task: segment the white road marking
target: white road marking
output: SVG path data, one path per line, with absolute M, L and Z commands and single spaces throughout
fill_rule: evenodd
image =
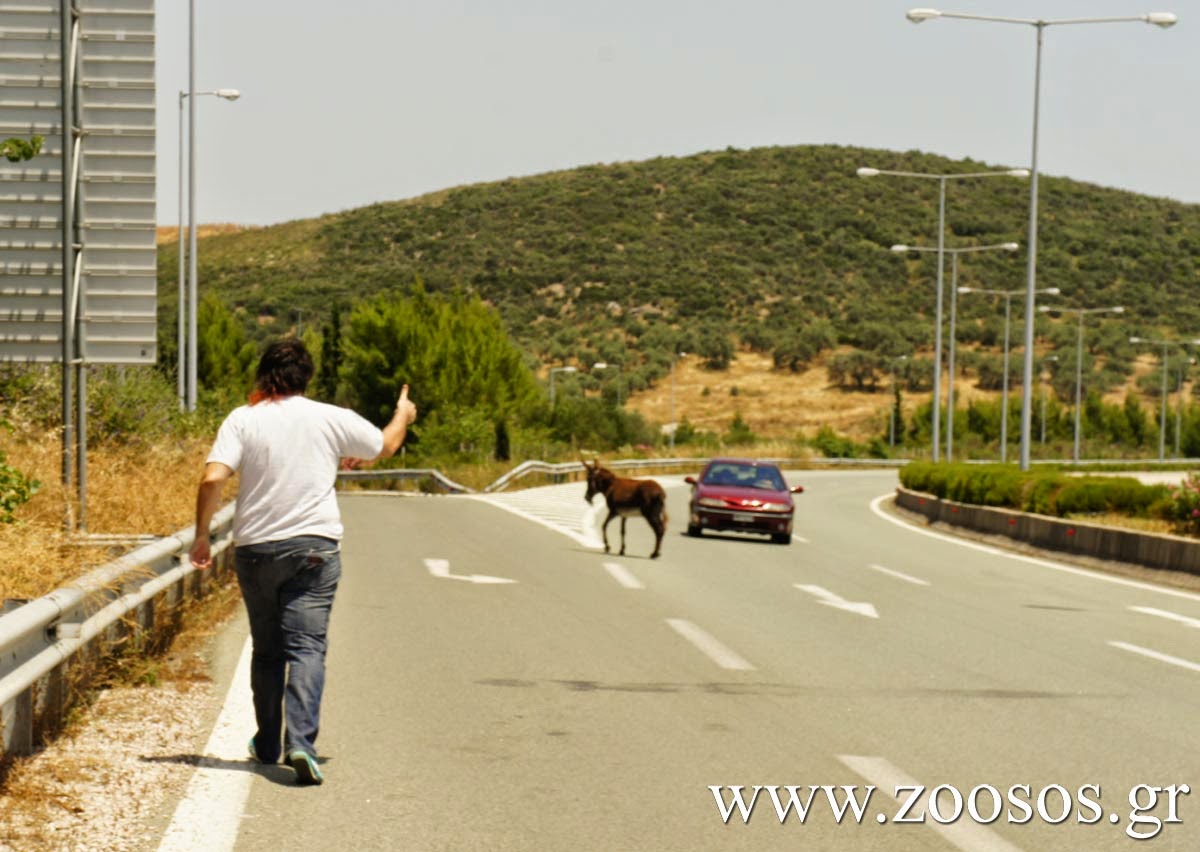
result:
M 1175 621 L 1200 630 L 1200 620 L 1181 615 L 1176 613 L 1151 607 L 1135 606 L 1131 606 L 1128 608 L 1132 611 L 1155 616 Z
M 844 599 L 834 593 L 819 586 L 795 583 L 794 587 L 817 597 L 819 603 L 846 611 L 872 618 L 879 618 L 878 613 L 874 606 L 867 602 L 851 602 Z
M 870 564 L 868 567 L 879 572 L 916 585 L 925 586 L 930 586 L 929 582 L 877 564 Z
M 604 563 L 604 567 L 611 576 L 622 586 L 629 589 L 644 589 L 644 585 L 630 572 L 620 564 L 608 562 L 610 563 Z
M 220 713 L 201 760 L 159 846 L 159 852 L 223 852 L 234 848 L 254 772 L 246 771 L 248 762 L 247 741 L 256 727 L 250 683 L 251 639 L 247 638 Z
M 1094 580 L 1157 593 L 1188 600 L 1200 602 L 1200 594 L 1164 587 L 1080 568 L 1020 554 L 917 527 L 901 519 L 892 516 L 880 509 L 880 504 L 885 500 L 894 498 L 894 494 L 884 494 L 874 499 L 869 506 L 877 516 L 887 521 L 913 533 L 930 537 L 982 552 L 1012 559 Z
M 1200 672 L 1200 664 L 1191 661 L 1120 641 L 1108 641 L 1110 646 L 1149 658 L 1161 662 L 1173 665 L 1196 672 Z
M 907 804 L 908 793 L 902 792 L 906 788 L 911 788 L 913 792 L 924 787 L 924 792 L 916 799 L 909 813 L 910 817 L 929 813 L 928 787 L 915 780 L 883 757 L 847 755 L 838 755 L 838 760 L 873 785 L 882 793 L 894 799 L 898 805 Z M 927 816 L 924 825 L 938 833 L 951 844 L 964 852 L 1020 852 L 1020 848 L 1005 840 L 989 829 L 968 819 L 961 819 L 953 823 L 944 824 Z M 899 787 L 902 797 L 895 796 Z
M 427 558 L 423 561 L 432 576 L 439 578 L 469 582 L 475 584 L 514 584 L 519 582 L 513 579 L 478 574 L 466 575 L 458 575 L 451 573 L 448 560 Z
M 567 536 L 585 548 L 600 550 L 603 546 L 596 522 L 597 507 L 589 506 L 581 500 L 577 503 L 563 499 L 564 486 L 546 486 L 513 493 L 478 495 L 470 495 L 466 498 L 479 500 L 536 523 Z
M 675 618 L 666 619 L 667 624 L 723 669 L 749 671 L 756 668 L 735 652 L 731 650 L 709 634 L 688 620 Z

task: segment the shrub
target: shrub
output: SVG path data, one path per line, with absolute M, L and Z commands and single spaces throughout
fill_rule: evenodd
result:
M 1179 523 L 1188 531 L 1194 533 L 1200 533 L 1200 475 L 1194 472 L 1190 474 L 1181 486 L 1167 486 L 1169 501 L 1163 507 L 1169 512 L 1168 517 Z
M 853 458 L 858 456 L 857 447 L 854 442 L 847 438 L 837 435 L 832 428 L 826 425 L 821 427 L 811 443 L 825 458 Z
M 14 510 L 32 497 L 40 487 L 40 483 L 7 464 L 5 454 L 0 450 L 0 523 L 12 523 L 15 519 Z M 0 420 L 0 428 L 11 432 L 12 427 L 6 422 Z

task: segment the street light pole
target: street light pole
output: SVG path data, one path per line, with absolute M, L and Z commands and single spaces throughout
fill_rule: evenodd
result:
M 1162 375 L 1161 392 L 1159 461 L 1165 461 L 1165 447 L 1167 408 L 1168 347 L 1175 346 L 1200 345 L 1200 339 L 1182 340 L 1154 340 L 1134 336 L 1128 339 L 1131 344 L 1161 345 L 1162 349 Z M 1178 455 L 1178 442 L 1179 420 L 1177 416 L 1176 439 L 1176 455 Z M 1180 375 L 1180 398 L 1179 403 L 1182 407 L 1182 365 Z
M 193 92 L 180 90 L 179 95 L 178 216 L 177 237 L 178 271 L 177 275 L 179 312 L 177 334 L 177 391 L 180 411 L 188 409 L 189 390 L 188 324 L 189 315 L 185 264 L 188 253 L 185 247 L 183 235 L 184 227 L 184 188 L 185 139 L 184 101 L 192 98 Z M 213 91 L 195 92 L 195 96 L 210 95 L 233 101 L 241 97 L 237 89 L 218 89 Z M 194 395 L 191 404 L 194 409 Z
M 938 180 L 939 185 L 938 254 L 936 283 L 935 340 L 932 411 L 932 442 L 931 455 L 933 463 L 939 461 L 940 427 L 940 407 L 941 403 L 940 382 L 942 363 L 943 284 L 945 220 L 945 189 L 948 180 L 981 177 L 1007 176 L 1028 177 L 1028 170 L 1017 169 L 967 173 L 937 174 L 878 169 L 871 167 L 862 167 L 857 170 L 857 176 L 866 178 L 884 175 Z
M 1174 458 L 1178 459 L 1181 454 L 1180 450 L 1181 446 L 1182 410 L 1184 401 L 1183 394 L 1183 385 L 1184 375 L 1187 365 L 1194 363 L 1193 359 L 1181 359 L 1179 366 L 1177 393 L 1176 420 L 1175 427 Z
M 573 373 L 577 372 L 577 368 L 572 366 L 559 367 L 551 368 L 549 372 L 549 394 L 550 404 L 553 409 L 555 400 L 554 379 L 556 373 Z
M 1098 23 L 1141 22 L 1155 25 L 1165 29 L 1177 23 L 1177 16 L 1171 13 L 1157 12 L 1135 16 L 1063 19 L 1053 20 L 988 16 L 948 12 L 927 8 L 914 8 L 907 13 L 907 18 L 915 24 L 939 17 L 1029 25 L 1036 28 L 1036 43 L 1031 166 L 1028 271 L 1027 278 L 1022 403 L 1020 459 L 1020 470 L 1028 470 L 1030 461 L 1031 393 L 1033 362 L 1038 210 L 1038 140 L 1042 54 L 1045 28 L 1052 25 L 1068 25 Z
M 993 250 L 1016 251 L 1019 247 L 1015 241 L 999 244 L 947 248 L 943 245 L 937 249 L 917 246 L 899 245 L 892 246 L 892 252 L 903 253 L 911 251 L 921 252 L 937 251 L 940 257 L 947 253 L 952 255 L 952 264 L 951 305 L 948 386 L 946 460 L 951 462 L 953 451 L 954 389 L 955 369 L 956 317 L 957 292 L 970 292 L 970 288 L 957 288 L 958 254 Z M 938 398 L 935 390 L 935 399 Z
M 679 358 L 688 354 L 684 352 L 673 353 L 671 372 L 670 403 L 670 425 L 669 446 L 672 453 L 674 452 L 675 444 L 675 433 L 677 430 L 677 423 L 675 417 L 675 380 L 676 366 Z
M 895 444 L 896 416 L 897 396 L 895 381 L 895 364 L 899 361 L 907 360 L 907 356 L 899 356 L 890 362 L 890 379 L 889 386 L 892 396 L 892 401 L 890 405 L 889 428 L 889 446 L 894 448 Z
M 1040 443 L 1044 446 L 1046 439 L 1046 384 L 1044 380 L 1041 383 L 1041 406 Z M 1048 356 L 1042 360 L 1042 369 L 1039 373 L 1044 372 L 1044 367 L 1047 362 L 1058 362 L 1058 356 Z
M 1000 462 L 1006 463 L 1007 454 L 1008 432 L 1009 396 L 1008 392 L 1009 384 L 1010 323 L 1011 313 L 1011 301 L 1014 296 L 1022 295 L 1025 290 L 1002 290 L 971 288 L 963 287 L 958 292 L 967 293 L 977 293 L 1002 296 L 1005 302 L 1004 347 L 1002 385 L 1002 407 L 1000 427 Z M 1057 295 L 1061 292 L 1058 287 L 1040 289 L 1035 292 Z
M 1083 319 L 1088 314 L 1111 313 L 1123 313 L 1125 309 L 1121 306 L 1087 309 L 1076 309 L 1057 306 L 1041 306 L 1038 310 L 1043 313 L 1053 312 L 1078 315 L 1078 323 L 1075 409 L 1073 462 L 1077 464 L 1079 460 L 1081 429 L 1081 404 L 1083 333 Z

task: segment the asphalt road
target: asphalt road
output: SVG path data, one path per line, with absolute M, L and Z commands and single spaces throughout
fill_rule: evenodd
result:
M 688 487 L 666 476 L 671 518 L 662 558 L 647 559 L 652 543 L 647 526 L 629 521 L 629 551 L 623 558 L 592 548 L 580 483 L 499 496 L 493 499 L 344 496 L 344 575 L 334 613 L 320 746 L 327 783 L 318 789 L 291 784 L 290 769 L 270 768 L 255 773 L 238 820 L 237 848 L 403 849 L 403 850 L 1126 850 L 1141 846 L 1129 833 L 1155 834 L 1151 849 L 1194 850 L 1200 848 L 1200 595 L 1150 588 L 1077 569 L 1055 567 L 934 536 L 871 509 L 874 499 L 895 489 L 894 472 L 807 472 L 787 477 L 802 484 L 794 543 L 771 545 L 764 537 L 684 535 Z M 730 796 L 737 784 L 748 807 L 757 786 L 813 799 L 802 822 L 793 808 L 781 822 L 769 789 L 761 789 L 747 821 Z M 901 814 L 908 791 L 954 785 Z M 852 793 L 861 802 L 875 788 L 860 818 L 834 815 Z

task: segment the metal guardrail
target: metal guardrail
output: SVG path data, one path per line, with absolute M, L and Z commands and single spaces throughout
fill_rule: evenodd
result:
M 193 542 L 193 531 L 190 527 L 131 552 L 32 602 L 6 601 L 0 620 L 0 739 L 4 756 L 31 754 L 40 731 L 57 729 L 69 705 L 69 686 L 85 678 L 90 664 L 105 652 L 140 631 L 153 631 L 178 616 L 178 608 L 187 596 L 188 577 L 196 576 L 195 595 L 206 592 L 206 572 L 197 572 L 184 557 Z M 214 564 L 210 571 L 218 576 L 230 567 L 234 506 L 231 502 L 216 514 L 212 525 Z

